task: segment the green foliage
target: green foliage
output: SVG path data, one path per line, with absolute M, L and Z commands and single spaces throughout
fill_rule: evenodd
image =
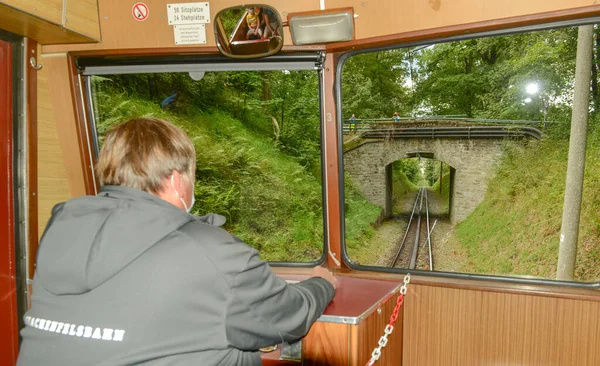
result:
M 410 72 L 407 65 L 407 49 L 398 49 L 371 53 L 361 54 L 351 58 L 345 63 L 342 76 L 343 119 L 348 119 L 353 112 L 357 118 L 374 118 L 391 117 L 396 110 L 400 114 L 407 114 L 412 109 L 408 88 L 404 85 L 404 81 L 408 76 Z
M 323 245 L 322 191 L 320 181 L 319 116 L 317 78 L 295 73 L 291 80 L 284 81 L 291 73 L 232 72 L 228 73 L 207 73 L 201 81 L 195 82 L 184 74 L 132 75 L 105 78 L 95 77 L 93 82 L 97 126 L 100 137 L 114 124 L 133 117 L 145 116 L 165 119 L 183 128 L 192 139 L 197 150 L 197 167 L 195 191 L 196 202 L 192 212 L 201 215 L 212 212 L 227 216 L 226 228 L 259 250 L 266 260 L 303 262 L 315 260 L 321 256 Z M 165 94 L 158 98 L 146 86 L 150 80 L 167 92 L 176 84 L 179 96 L 175 105 L 163 110 L 159 104 Z M 273 141 L 271 120 L 265 113 L 278 113 L 278 108 L 286 112 L 287 118 L 279 141 Z M 273 104 L 270 93 L 278 97 L 285 96 Z M 269 100 L 261 100 L 265 95 Z
M 470 266 L 465 269 L 469 272 L 504 275 L 526 275 L 553 279 L 555 276 L 562 216 L 568 148 L 568 140 L 549 138 L 525 147 L 509 144 L 496 176 L 491 182 L 484 201 L 469 218 L 457 226 L 457 235 L 461 244 L 468 250 Z M 590 133 L 585 175 L 576 271 L 576 279 L 580 281 L 596 281 L 600 276 L 600 219 L 598 215 L 600 208 L 600 192 L 597 188 L 600 184 L 600 140 L 596 129 Z
M 419 187 L 408 178 L 403 172 L 395 172 L 392 183 L 392 200 L 393 212 L 397 213 L 402 211 L 402 207 L 400 207 L 400 203 L 405 196 L 409 193 L 416 191 Z
M 548 119 L 564 120 L 570 108 L 568 102 L 571 97 L 577 32 L 575 28 L 568 28 L 497 37 L 476 39 L 440 44 L 422 50 L 418 60 L 420 76 L 416 97 L 431 106 L 434 114 L 465 114 L 469 117 L 477 117 L 507 119 L 543 120 L 546 112 Z M 525 92 L 526 86 L 531 83 L 537 83 L 540 92 L 530 95 Z
M 392 164 L 392 167 L 394 174 L 400 173 L 404 174 L 407 179 L 414 185 L 418 185 L 422 178 L 420 168 L 419 159 L 415 158 L 410 158 L 408 159 L 404 159 L 397 161 Z
M 351 258 L 354 257 L 352 253 L 354 253 L 365 245 L 366 241 L 371 238 L 374 233 L 374 225 L 381 214 L 381 208 L 368 202 L 359 192 L 358 187 L 354 184 L 349 176 L 345 174 L 345 205 L 344 209 L 345 213 L 345 240 L 346 248 Z
M 392 163 L 392 199 L 393 211 L 396 212 L 400 210 L 396 206 L 403 198 L 407 194 L 415 191 L 418 189 L 418 185 L 422 179 L 419 161 L 417 158 L 411 158 L 407 159 L 403 159 Z
M 222 21 L 225 31 L 228 36 L 232 35 L 236 27 L 239 22 L 243 21 L 242 17 L 246 11 L 246 7 L 237 7 L 223 12 L 219 15 Z
M 570 117 L 577 38 L 577 27 L 535 32 L 483 38 L 436 44 L 432 46 L 390 50 L 362 54 L 352 57 L 345 63 L 342 76 L 343 119 L 347 119 L 354 112 L 359 119 L 390 117 L 395 110 L 402 115 L 464 115 L 473 118 L 567 121 Z M 526 94 L 526 86 L 535 82 L 539 88 L 538 93 Z M 600 96 L 595 93 L 592 98 L 600 101 Z
M 440 179 L 438 178 L 435 182 L 432 187 L 432 191 L 433 191 L 440 195 L 442 202 L 444 202 L 443 207 L 441 207 L 441 211 L 448 212 L 449 210 L 450 176 L 450 168 L 448 165 L 444 165 L 444 172 L 442 176 L 441 191 L 440 190 Z

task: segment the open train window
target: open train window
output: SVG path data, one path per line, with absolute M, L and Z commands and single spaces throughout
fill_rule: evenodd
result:
M 85 76 L 94 139 L 96 154 L 101 146 L 105 132 L 114 124 L 133 117 L 150 116 L 167 120 L 184 129 L 194 142 L 197 155 L 194 215 L 204 215 L 211 212 L 226 216 L 225 228 L 259 251 L 262 258 L 276 264 L 314 265 L 324 259 L 324 218 L 321 161 L 320 91 L 322 54 L 314 54 L 274 57 L 254 62 L 237 63 L 221 57 L 146 57 L 117 60 L 106 58 L 83 58 L 76 60 Z
M 392 272 L 433 273 L 439 276 L 498 279 L 507 281 L 560 283 L 556 278 L 568 156 L 579 27 L 562 27 L 497 35 L 489 34 L 373 50 L 351 52 L 340 59 L 338 79 L 343 164 L 344 257 L 352 268 Z M 573 286 L 596 286 L 600 278 L 600 138 L 599 49 L 595 46 L 589 51 L 593 56 L 587 153 L 576 262 Z M 600 43 L 600 27 L 593 25 L 594 46 Z

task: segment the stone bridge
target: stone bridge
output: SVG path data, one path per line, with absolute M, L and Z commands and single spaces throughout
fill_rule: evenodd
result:
M 345 144 L 344 161 L 345 171 L 358 186 L 362 194 L 372 203 L 382 207 L 385 217 L 392 215 L 392 163 L 405 158 L 421 156 L 445 162 L 451 167 L 450 182 L 450 218 L 453 223 L 457 223 L 467 218 L 482 201 L 486 192 L 488 183 L 495 169 L 495 163 L 503 153 L 503 146 L 508 138 L 513 141 L 517 138 L 541 138 L 541 131 L 530 127 L 482 126 L 478 127 L 410 128 L 378 129 L 367 131 Z

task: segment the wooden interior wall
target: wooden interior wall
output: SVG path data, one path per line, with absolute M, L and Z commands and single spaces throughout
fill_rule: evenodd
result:
M 585 366 L 600 365 L 600 297 L 595 301 L 523 294 L 507 293 L 411 284 L 405 300 L 403 331 L 403 365 L 459 365 L 463 366 L 496 365 L 572 365 Z
M 66 157 L 72 157 L 73 151 L 64 151 L 67 146 L 62 146 L 57 127 L 58 123 L 57 118 L 60 114 L 57 109 L 63 107 L 61 102 L 55 104 L 56 98 L 70 102 L 68 87 L 68 75 L 66 75 L 66 58 L 63 54 L 56 57 L 48 56 L 42 57 L 43 68 L 38 71 L 38 194 L 38 225 L 40 238 L 49 218 L 52 207 L 57 203 L 67 200 L 72 196 L 66 167 L 67 161 Z M 62 79 L 67 84 L 62 87 L 56 85 L 56 77 L 52 77 L 52 73 L 60 73 L 62 69 L 63 75 Z M 65 67 L 55 67 L 60 63 L 65 63 Z
M 509 17 L 524 16 L 541 12 L 558 11 L 593 5 L 589 0 L 530 0 L 526 1 L 508 0 L 470 0 L 454 1 L 432 0 L 425 1 L 393 0 L 324 0 L 325 9 L 352 7 L 358 16 L 355 20 L 357 39 L 361 39 L 476 22 L 491 21 Z M 145 1 L 149 8 L 149 17 L 144 21 L 138 21 L 132 17 L 133 2 L 126 2 L 119 0 L 98 0 L 102 38 L 102 43 L 61 46 L 57 45 L 44 47 L 44 52 L 53 52 L 69 50 L 108 49 L 129 49 L 155 47 L 176 47 L 180 48 L 191 47 L 185 45 L 175 46 L 172 26 L 168 25 L 166 7 L 171 0 Z M 265 0 L 259 2 L 274 6 L 286 20 L 286 15 L 292 12 L 315 10 L 320 9 L 320 1 L 316 0 L 299 1 L 289 0 Z M 211 18 L 222 8 L 244 3 L 236 0 L 210 1 Z M 207 28 L 207 47 L 214 47 L 214 36 L 211 23 Z M 291 44 L 288 28 L 285 28 L 286 46 Z
M 583 7 L 596 3 L 585 0 L 529 0 L 525 1 L 515 0 L 465 0 L 459 1 L 437 0 L 420 1 L 404 0 L 373 0 L 369 1 L 353 0 L 325 0 L 326 6 L 332 8 L 352 6 L 358 16 L 355 21 L 357 39 L 383 36 L 396 33 L 401 33 L 484 21 L 497 20 L 504 18 Z
M 389 322 L 395 307 L 398 294 L 396 292 L 381 308 L 381 313 L 376 312 L 371 315 L 361 323 L 350 328 L 351 334 L 351 342 L 350 346 L 351 358 L 350 366 L 363 366 L 370 360 L 373 350 L 377 346 L 380 339 L 384 334 L 384 330 Z M 395 366 L 399 365 L 402 359 L 402 352 L 403 336 L 402 332 L 403 322 L 402 312 L 400 312 L 393 329 L 393 333 L 388 336 L 388 343 L 382 350 L 380 358 L 376 364 L 379 366 Z
M 70 50 L 110 49 L 127 49 L 175 47 L 182 48 L 203 46 L 201 45 L 175 45 L 173 26 L 168 24 L 167 9 L 167 4 L 178 2 L 170 0 L 162 0 L 146 1 L 149 11 L 148 19 L 141 21 L 136 20 L 132 14 L 132 8 L 135 2 L 127 2 L 120 0 L 98 0 L 100 25 L 102 36 L 102 42 L 97 44 L 65 45 L 44 46 L 44 52 L 60 52 Z M 258 2 L 274 6 L 284 17 L 288 13 L 306 10 L 319 9 L 319 0 L 294 1 L 284 0 L 266 0 Z M 220 10 L 231 6 L 245 4 L 241 1 L 231 0 L 209 1 L 210 6 L 211 18 Z M 206 25 L 206 36 L 207 40 L 206 47 L 216 51 L 213 30 L 212 18 L 211 23 Z M 288 28 L 284 28 L 286 44 L 291 44 Z

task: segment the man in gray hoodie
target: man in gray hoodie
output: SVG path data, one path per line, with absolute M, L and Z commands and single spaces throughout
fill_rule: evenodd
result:
M 21 333 L 23 340 L 18 361 L 19 366 L 42 365 L 261 365 L 258 348 L 303 338 L 331 300 L 335 291 L 335 279 L 326 269 L 316 267 L 311 278 L 292 285 L 274 275 L 267 263 L 259 259 L 258 252 L 219 227 L 226 220 L 220 215 L 194 216 L 188 213 L 194 202 L 195 152 L 192 142 L 183 131 L 167 122 L 155 119 L 141 118 L 124 122 L 107 134 L 96 168 L 101 191 L 97 196 L 78 197 L 55 206 L 40 244 L 33 286 L 32 307 L 25 315 L 25 327 Z

